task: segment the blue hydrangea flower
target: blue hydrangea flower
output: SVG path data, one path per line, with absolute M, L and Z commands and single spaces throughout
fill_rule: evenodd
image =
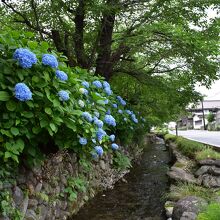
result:
M 98 128 L 102 128 L 103 126 L 103 122 L 100 120 L 96 118 L 95 120 L 94 118 L 94 123 Z
M 83 112 L 82 115 L 82 117 L 88 121 L 88 122 L 92 122 L 93 120 L 93 119 L 90 113 L 87 112 Z
M 96 152 L 99 156 L 102 156 L 103 154 L 103 148 L 100 146 L 95 146 L 95 148 L 94 148 Z
M 119 146 L 115 143 L 114 143 L 111 145 L 113 151 L 114 150 L 118 150 L 119 148 Z
M 112 104 L 113 109 L 114 108 L 117 108 L 118 107 L 117 104 Z
M 89 86 L 89 82 L 85 81 L 84 81 L 80 84 L 82 84 L 82 86 L 86 87 L 84 88 L 89 88 L 90 84 Z
M 99 128 L 96 133 L 97 140 L 100 141 L 102 140 L 105 135 L 106 137 L 106 132 L 101 128 Z
M 131 117 L 132 121 L 136 123 L 138 123 L 138 119 L 136 118 L 135 114 L 132 114 Z
M 129 115 L 133 114 L 132 111 L 128 110 L 125 110 L 125 112 Z
M 103 82 L 103 87 L 105 88 L 109 88 L 110 90 L 110 84 L 106 81 Z
M 116 97 L 118 101 L 119 101 L 121 105 L 125 106 L 126 104 L 126 103 L 121 96 L 118 96 Z
M 17 83 L 15 86 L 14 90 L 15 94 L 15 97 L 20 101 L 27 101 L 32 99 L 32 93 L 29 88 L 25 83 Z
M 25 69 L 33 67 L 32 66 L 32 65 L 37 63 L 37 60 L 36 55 L 29 50 L 27 49 L 19 48 L 17 49 L 16 49 L 13 55 L 13 58 L 18 61 L 20 66 Z
M 105 99 L 104 102 L 106 104 L 108 104 L 109 100 L 107 99 Z
M 115 140 L 115 135 L 113 134 L 109 136 L 109 140 L 112 142 L 116 141 Z
M 94 112 L 94 114 L 98 119 L 100 116 L 99 112 Z
M 84 88 L 80 88 L 79 90 L 81 94 L 88 95 L 88 90 Z
M 62 90 L 58 92 L 59 99 L 62 101 L 66 101 L 69 100 L 69 93 L 63 90 Z
M 113 116 L 109 115 L 105 115 L 104 122 L 108 125 L 116 127 L 114 126 L 116 126 L 116 122 Z
M 80 137 L 79 139 L 79 143 L 82 145 L 86 145 L 87 143 L 87 139 L 83 137 Z
M 53 68 L 57 68 L 58 66 L 58 62 L 55 56 L 50 54 L 44 54 L 42 57 L 42 63 L 47 66 L 49 66 Z
M 94 80 L 92 84 L 96 87 L 99 88 L 102 88 L 102 83 L 98 80 L 95 81 Z
M 67 81 L 68 80 L 68 76 L 65 72 L 58 70 L 56 70 L 56 76 L 59 80 L 63 81 Z
M 94 160 L 98 159 L 98 154 L 94 152 L 91 152 L 91 155 Z
M 112 114 L 111 113 L 111 110 L 109 108 L 106 113 L 108 115 Z
M 120 109 L 119 108 L 118 113 L 122 114 L 124 112 Z
M 112 90 L 111 89 L 107 87 L 108 88 L 104 88 L 104 92 L 109 96 L 112 94 Z

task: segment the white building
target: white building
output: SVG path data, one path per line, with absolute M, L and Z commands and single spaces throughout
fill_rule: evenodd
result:
M 203 101 L 203 105 L 202 107 L 202 102 L 199 103 L 193 107 L 190 108 L 189 111 L 192 112 L 193 120 L 193 128 L 196 129 L 204 129 L 203 115 L 203 111 L 204 111 L 205 123 L 206 127 L 208 123 L 207 116 L 210 114 L 208 113 L 213 113 L 215 116 L 216 124 L 220 124 L 220 100 L 205 100 Z

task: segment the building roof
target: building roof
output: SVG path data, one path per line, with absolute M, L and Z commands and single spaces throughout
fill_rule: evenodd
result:
M 220 100 L 204 100 L 203 103 L 204 110 L 209 110 L 220 109 Z M 193 107 L 189 108 L 192 110 L 202 110 L 202 102 L 199 103 Z

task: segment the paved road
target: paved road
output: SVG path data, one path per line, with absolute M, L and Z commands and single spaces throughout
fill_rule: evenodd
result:
M 193 140 L 207 144 L 215 146 L 220 148 L 220 131 L 212 131 L 194 130 L 189 130 L 185 131 L 178 131 L 178 135 Z M 170 133 L 175 134 L 175 132 L 173 131 Z

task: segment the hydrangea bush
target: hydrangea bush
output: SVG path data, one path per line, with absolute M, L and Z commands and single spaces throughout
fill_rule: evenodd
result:
M 68 149 L 83 154 L 100 157 L 107 151 L 114 152 L 121 149 L 117 143 L 118 138 L 117 130 L 122 128 L 131 133 L 135 127 L 139 126 L 139 118 L 128 108 L 125 100 L 121 97 L 114 94 L 109 83 L 100 77 L 94 76 L 85 70 L 78 68 L 70 68 L 65 64 L 66 58 L 60 54 L 53 52 L 48 53 L 48 44 L 45 42 L 38 43 L 29 39 L 33 36 L 29 33 L 17 35 L 12 33 L 0 33 L 0 110 L 0 157 L 5 161 L 12 159 L 17 162 L 24 157 L 31 162 L 37 162 L 37 160 L 43 152 L 52 152 L 56 149 Z

